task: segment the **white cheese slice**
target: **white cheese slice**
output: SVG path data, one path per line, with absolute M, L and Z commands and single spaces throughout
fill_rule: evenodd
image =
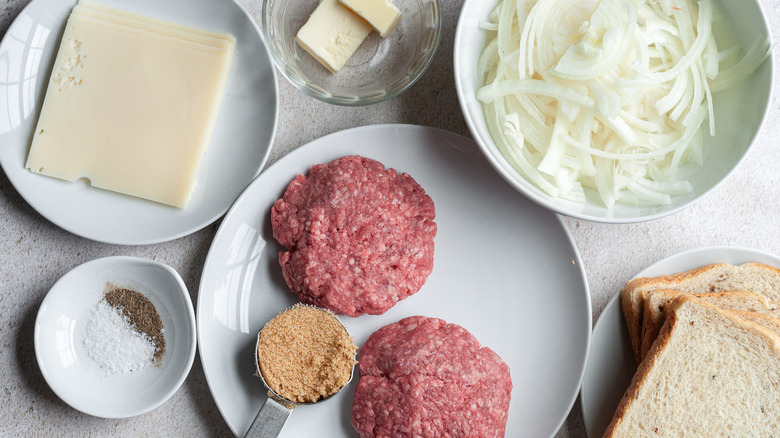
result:
M 179 39 L 181 41 L 186 41 L 229 50 L 235 43 L 233 36 L 182 25 L 109 7 L 87 0 L 80 0 L 73 10 L 72 14 L 81 17 L 91 17 L 99 20 L 129 27 Z
M 370 25 L 341 4 L 336 0 L 323 0 L 311 15 L 308 21 L 297 33 L 296 40 L 299 45 L 333 73 L 337 73 L 356 50 L 372 29 Z
M 339 0 L 340 2 L 373 26 L 380 34 L 384 38 L 390 35 L 400 21 L 402 15 L 399 9 L 389 0 Z
M 33 172 L 70 181 L 86 177 L 93 186 L 182 208 L 187 204 L 195 183 L 195 176 L 209 141 L 227 77 L 235 42 L 232 36 L 204 31 L 82 1 L 73 10 L 66 26 L 50 79 L 26 165 Z

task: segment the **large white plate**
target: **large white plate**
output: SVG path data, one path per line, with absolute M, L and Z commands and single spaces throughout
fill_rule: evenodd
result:
M 435 241 L 434 270 L 421 290 L 380 316 L 342 317 L 358 345 L 363 345 L 370 333 L 385 325 L 411 315 L 425 315 L 460 324 L 474 334 L 481 343 L 494 349 L 509 365 L 514 386 L 506 436 L 550 436 L 560 427 L 576 398 L 587 354 L 591 327 L 590 297 L 580 258 L 568 232 L 557 216 L 533 204 L 499 178 L 469 139 L 435 129 L 405 125 L 379 125 L 349 130 L 326 136 L 297 149 L 263 172 L 237 201 L 226 216 L 209 251 L 201 281 L 197 310 L 200 355 L 209 386 L 222 414 L 233 431 L 242 436 L 265 399 L 263 384 L 254 376 L 253 354 L 257 332 L 270 317 L 297 301 L 284 282 L 276 255 L 281 248 L 271 235 L 270 208 L 296 174 L 307 173 L 311 166 L 351 154 L 361 154 L 414 177 L 435 202 L 438 231 Z M 354 436 L 350 415 L 355 382 L 325 403 L 297 408 L 283 431 L 283 437 Z
M 619 402 L 628 387 L 637 369 L 619 301 L 619 293 L 606 306 L 594 328 L 590 352 L 581 391 L 581 401 L 585 425 L 589 438 L 602 437 L 613 416 Z M 682 272 L 712 263 L 721 263 L 740 264 L 750 262 L 759 262 L 780 268 L 780 257 L 752 249 L 729 247 L 707 247 L 682 252 L 659 261 L 642 271 L 633 278 L 652 277 Z
M 31 173 L 24 166 L 48 79 L 67 17 L 75 4 L 74 0 L 33 0 L 14 21 L 0 45 L 0 165 L 16 189 L 32 207 L 53 223 L 75 234 L 98 241 L 120 244 L 148 244 L 174 239 L 201 229 L 223 215 L 239 195 L 260 171 L 269 155 L 277 118 L 277 90 L 274 70 L 255 23 L 242 8 L 231 0 L 99 0 L 104 4 L 206 29 L 232 34 L 237 42 L 230 72 L 210 143 L 196 178 L 197 184 L 188 207 L 179 209 L 91 187 L 83 181 L 67 182 Z

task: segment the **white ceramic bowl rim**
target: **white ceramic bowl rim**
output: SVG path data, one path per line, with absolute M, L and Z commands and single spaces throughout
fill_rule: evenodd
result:
M 468 33 L 467 27 L 479 22 L 483 17 L 469 17 L 470 5 L 484 2 L 484 0 L 466 0 L 460 14 L 455 36 L 453 61 L 457 95 L 462 112 L 472 136 L 494 169 L 512 186 L 534 202 L 557 213 L 578 219 L 606 223 L 633 223 L 658 219 L 673 214 L 691 206 L 702 199 L 722 184 L 739 166 L 744 160 L 758 135 L 764 128 L 775 88 L 773 77 L 775 54 L 770 52 L 770 58 L 766 63 L 769 69 L 766 100 L 755 130 L 751 135 L 745 150 L 722 177 L 718 181 L 696 194 L 684 203 L 668 208 L 650 207 L 649 210 L 660 210 L 653 213 L 622 217 L 609 216 L 609 209 L 607 215 L 602 216 L 584 213 L 568 207 L 570 205 L 581 208 L 582 204 L 551 198 L 515 171 L 496 148 L 490 135 L 485 135 L 477 128 L 479 118 L 483 117 L 480 109 L 479 113 L 471 112 L 469 104 L 475 100 L 468 87 L 475 84 L 467 83 L 474 72 L 466 71 L 464 48 L 474 35 Z M 755 5 L 762 20 L 761 24 L 771 38 L 765 12 L 759 0 L 751 3 Z M 641 211 L 641 207 L 634 208 Z

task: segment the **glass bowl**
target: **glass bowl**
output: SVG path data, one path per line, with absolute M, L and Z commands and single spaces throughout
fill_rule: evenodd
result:
M 94 416 L 105 418 L 127 418 L 148 412 L 161 405 L 177 391 L 189 373 L 195 357 L 196 343 L 195 315 L 189 293 L 179 274 L 172 268 L 160 262 L 133 257 L 117 256 L 96 259 L 78 266 L 59 279 L 47 294 L 39 309 L 34 327 L 34 348 L 38 364 L 45 380 L 60 398 L 75 409 Z M 84 342 L 91 313 L 107 290 L 108 284 L 137 291 L 151 301 L 159 315 L 164 329 L 165 351 L 158 364 L 130 372 L 113 374 L 102 367 L 88 355 Z
M 299 46 L 295 40 L 297 32 L 305 23 L 318 4 L 319 0 L 264 0 L 262 4 L 261 30 L 266 45 L 278 70 L 296 87 L 308 95 L 331 104 L 350 106 L 360 106 L 378 103 L 397 96 L 414 84 L 429 66 L 437 50 L 441 37 L 441 9 L 439 0 L 393 0 L 394 5 L 402 12 L 402 17 L 396 28 L 387 38 L 382 38 L 374 29 L 366 38 L 338 73 L 333 74 Z

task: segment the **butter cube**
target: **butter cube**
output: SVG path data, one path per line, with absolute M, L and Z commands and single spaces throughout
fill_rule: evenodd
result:
M 183 208 L 189 200 L 202 156 L 207 148 L 226 80 L 235 44 L 233 36 L 205 31 L 123 11 L 82 0 L 72 11 L 67 23 L 52 71 L 26 164 L 29 171 L 69 181 L 86 178 L 92 186 Z
M 384 38 L 390 35 L 400 21 L 401 17 L 401 12 L 397 7 L 388 0 L 339 0 L 340 2 L 373 26 L 380 34 Z
M 333 73 L 337 73 L 356 50 L 372 29 L 370 25 L 341 4 L 336 0 L 323 0 L 311 15 L 308 21 L 297 33 L 296 41 L 299 45 Z

